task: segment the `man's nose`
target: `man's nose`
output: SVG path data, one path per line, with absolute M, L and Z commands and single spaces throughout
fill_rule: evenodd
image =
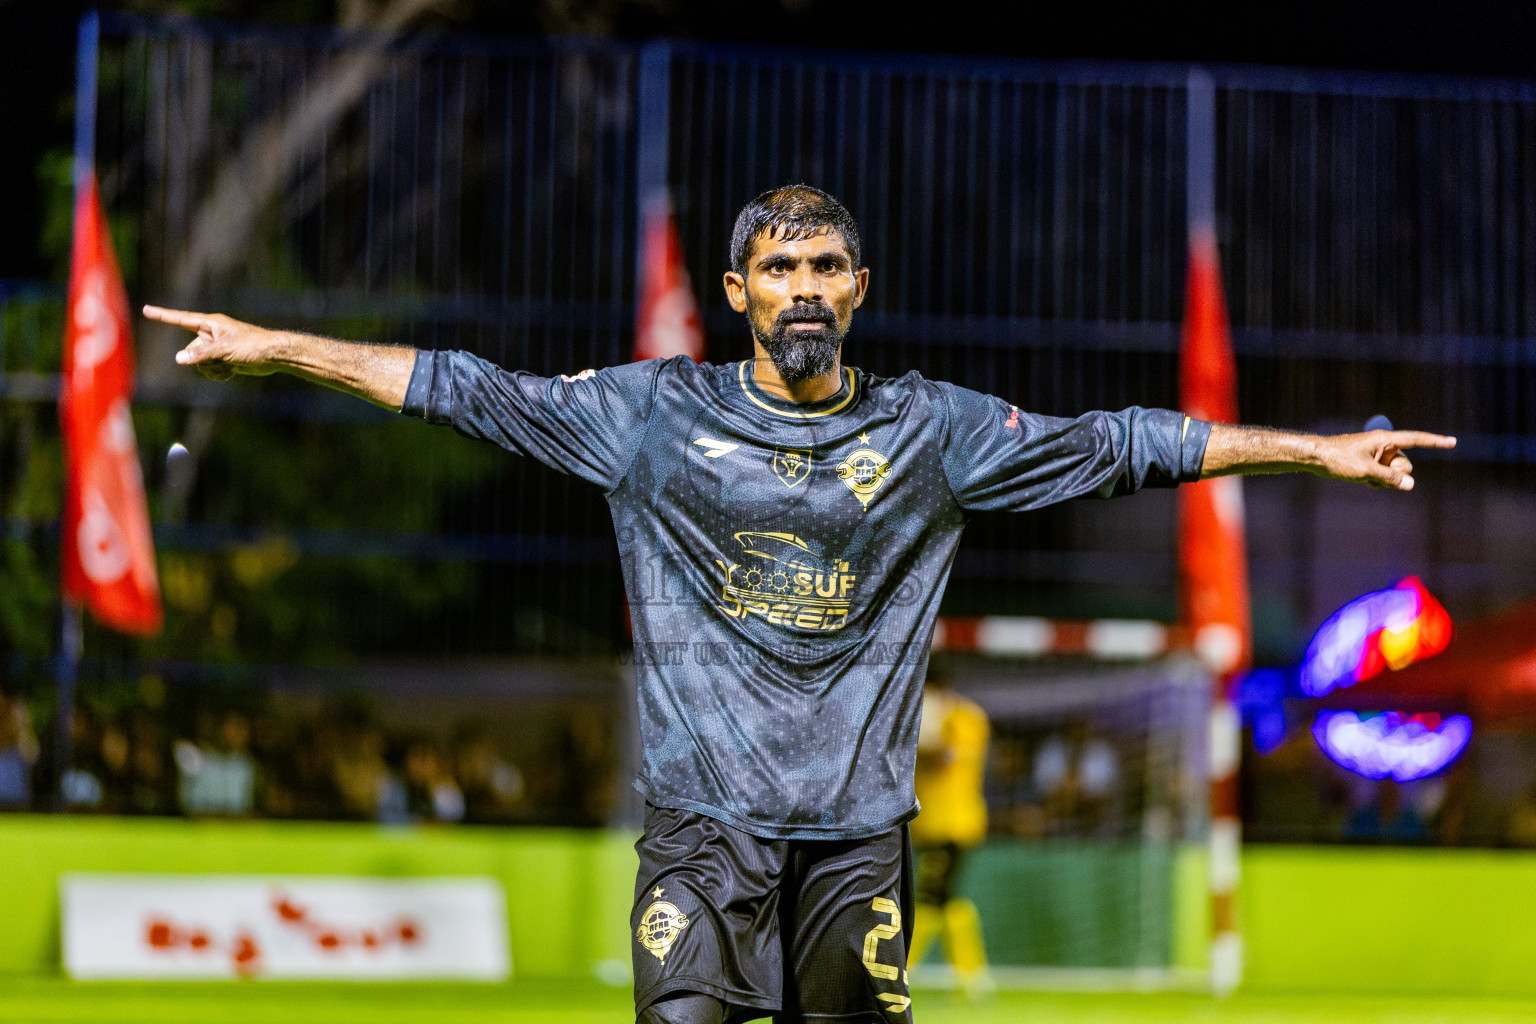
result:
M 792 281 L 791 297 L 794 302 L 820 303 L 822 299 L 821 279 L 810 267 L 797 270 Z

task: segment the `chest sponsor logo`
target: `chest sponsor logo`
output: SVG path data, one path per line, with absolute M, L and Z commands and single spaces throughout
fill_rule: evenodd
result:
M 774 473 L 788 488 L 792 488 L 804 481 L 809 474 L 812 462 L 812 451 L 808 449 L 776 448 L 771 457 L 771 462 Z
M 859 435 L 860 447 L 848 454 L 836 468 L 839 479 L 851 490 L 865 509 L 875 494 L 889 479 L 892 467 L 888 459 L 871 446 L 868 433 Z
M 733 536 L 741 548 L 735 560 L 715 559 L 722 576 L 721 596 L 716 608 L 733 619 L 757 615 L 776 625 L 815 631 L 836 631 L 846 626 L 851 601 L 859 576 L 851 571 L 849 562 L 842 560 L 825 560 L 797 535 L 783 532 L 742 531 Z

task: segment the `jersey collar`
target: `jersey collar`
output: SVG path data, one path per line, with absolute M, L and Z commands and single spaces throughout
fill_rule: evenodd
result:
M 737 377 L 743 393 L 756 405 L 778 415 L 795 419 L 814 419 L 834 414 L 848 407 L 854 402 L 858 388 L 858 378 L 854 369 L 845 365 L 842 369 L 844 374 L 844 384 L 836 394 L 816 402 L 800 403 L 784 400 L 769 394 L 757 385 L 751 374 L 752 360 L 748 359 L 739 364 Z

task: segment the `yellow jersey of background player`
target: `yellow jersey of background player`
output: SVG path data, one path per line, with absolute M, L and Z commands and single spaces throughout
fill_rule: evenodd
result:
M 935 938 L 942 938 L 943 949 L 963 989 L 974 996 L 990 987 L 979 915 L 973 901 L 957 895 L 955 889 L 966 852 L 983 842 L 987 828 L 987 811 L 983 789 L 991 724 L 981 706 L 953 691 L 947 670 L 932 662 L 925 687 L 917 751 L 915 790 L 921 809 L 909 827 L 918 855 L 915 917 L 909 963 L 920 964 Z

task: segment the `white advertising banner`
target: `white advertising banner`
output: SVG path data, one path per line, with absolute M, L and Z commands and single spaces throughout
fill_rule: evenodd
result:
M 511 968 L 503 890 L 490 878 L 373 879 L 295 876 L 71 874 L 61 880 L 64 967 L 72 977 L 84 979 L 196 979 L 250 977 L 332 979 L 459 979 L 495 981 L 509 977 Z

